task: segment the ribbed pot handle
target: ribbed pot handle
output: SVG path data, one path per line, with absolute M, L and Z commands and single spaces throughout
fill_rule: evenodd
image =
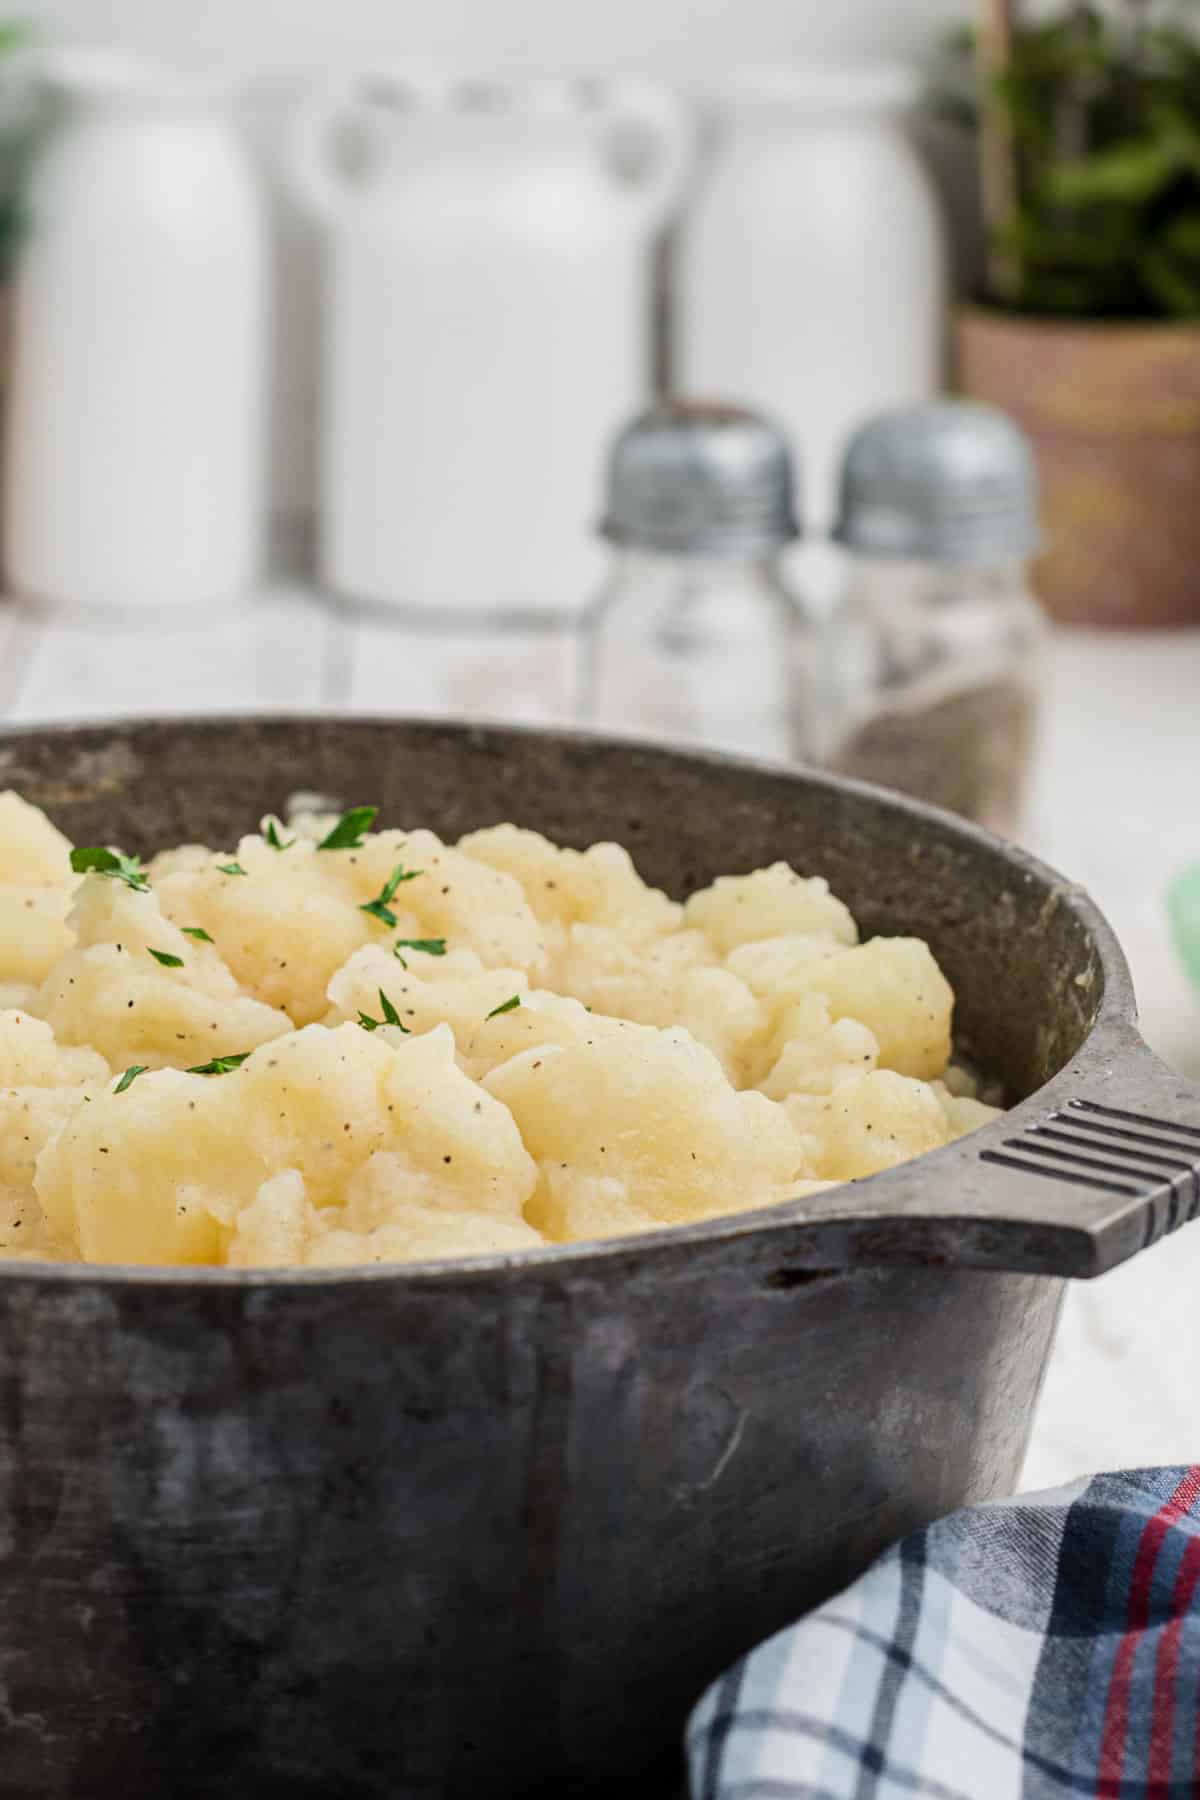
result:
M 1084 1278 L 1103 1274 L 1200 1215 L 1200 1090 L 1167 1068 L 1129 1026 L 1107 1031 L 1102 1052 L 1081 1058 L 1082 1072 L 1068 1071 L 995 1125 L 881 1179 L 873 1205 L 872 1183 L 836 1189 L 804 1206 L 809 1214 L 792 1242 L 799 1268 L 909 1264 L 1021 1271 Z

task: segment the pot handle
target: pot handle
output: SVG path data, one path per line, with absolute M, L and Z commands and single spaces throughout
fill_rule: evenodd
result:
M 604 144 L 607 167 L 646 229 L 655 230 L 662 226 L 683 195 L 692 168 L 695 144 L 691 117 L 681 101 L 670 90 L 654 83 L 625 79 L 615 84 L 612 93 L 613 106 Z
M 1087 1278 L 1104 1273 L 1200 1215 L 1200 1090 L 1164 1066 L 1130 1026 L 1109 1034 L 1089 1069 L 1078 1077 L 1067 1071 L 1035 1097 L 993 1124 L 916 1163 L 898 1201 L 870 1208 L 870 1184 L 859 1189 L 860 1203 L 851 1207 L 844 1187 L 804 1203 L 806 1220 L 794 1242 L 797 1270 L 892 1264 L 979 1268 Z

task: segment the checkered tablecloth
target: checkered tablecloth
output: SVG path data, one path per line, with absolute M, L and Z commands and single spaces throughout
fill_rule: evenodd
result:
M 1200 1789 L 1200 1465 L 1101 1475 L 1058 1490 L 960 1512 L 899 1543 L 849 1590 L 749 1654 L 703 1696 L 690 1721 L 688 1745 L 693 1800 L 1077 1800 L 1190 1800 Z

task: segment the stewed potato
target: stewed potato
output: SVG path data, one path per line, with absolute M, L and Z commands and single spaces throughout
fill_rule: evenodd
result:
M 49 820 L 13 793 L 0 795 L 0 1255 L 123 1263 L 325 1267 L 493 1253 L 641 1231 L 756 1207 L 876 1172 L 949 1141 L 994 1115 L 950 1058 L 953 994 L 925 943 L 904 937 L 859 943 L 854 919 L 824 882 L 783 865 L 723 878 L 679 904 L 645 884 L 620 846 L 562 849 L 531 831 L 501 824 L 447 845 L 426 828 L 373 830 L 374 809 L 266 820 L 232 849 L 166 848 L 146 866 L 114 847 L 73 848 Z

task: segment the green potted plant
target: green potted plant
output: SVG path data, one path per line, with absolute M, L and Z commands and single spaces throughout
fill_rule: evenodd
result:
M 6 87 L 0 82 L 0 288 L 8 280 L 24 226 L 23 189 L 33 134 L 33 106 L 27 81 Z M 5 72 L 6 59 L 29 43 L 29 33 L 25 24 L 0 22 L 0 78 Z
M 0 452 L 3 444 L 2 427 L 8 384 L 12 336 L 11 275 L 25 227 L 24 185 L 35 134 L 35 104 L 28 79 L 7 84 L 0 79 Z M 25 24 L 0 22 L 0 78 L 5 72 L 7 58 L 29 42 L 29 32 Z
M 1200 623 L 1200 43 L 1177 8 L 1168 14 L 1153 0 L 1126 0 L 1111 14 L 1077 3 L 1049 19 L 1023 20 L 1015 0 L 985 0 L 973 44 L 983 206 L 989 249 L 985 292 L 957 318 L 958 375 L 965 392 L 1008 410 L 1034 438 L 1042 480 L 1046 541 L 1039 582 L 1050 612 L 1065 621 L 1128 626 Z

